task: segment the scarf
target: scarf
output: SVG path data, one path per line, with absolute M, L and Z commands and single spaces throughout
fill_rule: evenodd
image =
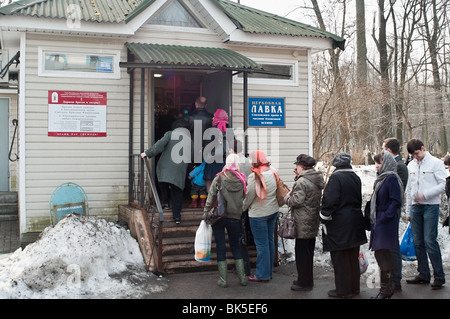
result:
M 277 185 L 279 181 L 279 177 L 275 169 L 271 168 L 266 156 L 263 151 L 257 150 L 252 153 L 251 158 L 252 162 L 252 166 L 251 170 L 255 173 L 255 189 L 258 200 L 262 200 L 267 198 L 267 192 L 266 183 L 262 173 L 271 170 L 275 177 Z
M 397 164 L 393 156 L 388 152 L 384 151 L 383 156 L 383 161 L 379 173 L 375 182 L 374 191 L 372 195 L 370 207 L 370 219 L 371 223 L 375 228 L 376 222 L 376 202 L 377 194 L 382 185 L 388 176 L 395 175 L 399 184 L 401 190 L 403 190 L 403 184 L 400 178 L 397 173 Z M 403 205 L 404 199 L 404 192 L 401 191 L 401 197 L 402 195 L 401 201 Z
M 240 172 L 240 159 L 238 155 L 236 154 L 230 154 L 226 159 L 226 163 L 222 171 L 217 174 L 218 175 L 222 173 L 229 172 L 233 173 L 242 183 L 244 186 L 244 194 L 248 193 L 247 192 L 247 188 L 246 177 L 243 173 Z
M 226 125 L 229 124 L 228 117 L 228 116 L 225 110 L 221 109 L 217 109 L 214 115 L 212 124 L 213 126 L 217 126 L 219 130 L 223 131 L 221 132 L 226 132 Z

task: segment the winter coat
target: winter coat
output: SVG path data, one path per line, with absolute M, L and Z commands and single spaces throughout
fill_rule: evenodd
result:
M 387 177 L 377 192 L 376 205 L 376 223 L 371 225 L 370 243 L 369 247 L 374 251 L 382 249 L 397 250 L 399 249 L 398 233 L 399 227 L 399 210 L 401 209 L 402 199 L 400 186 L 396 176 L 392 174 Z
M 295 182 L 291 192 L 285 196 L 284 201 L 287 206 L 292 209 L 292 214 L 295 222 L 297 234 L 297 238 L 304 239 L 314 238 L 318 232 L 320 221 L 319 215 L 322 192 L 324 185 L 323 174 L 313 169 L 312 169 L 302 171 L 299 175 L 295 177 Z
M 172 150 L 178 143 L 182 143 L 182 141 L 186 141 L 190 137 L 182 130 L 186 129 L 176 129 L 173 131 L 166 132 L 163 137 L 159 140 L 149 149 L 145 151 L 146 155 L 150 158 L 160 154 L 162 154 L 157 164 L 156 170 L 156 174 L 159 182 L 163 182 L 172 184 L 183 190 L 185 186 L 185 182 L 187 171 L 188 163 L 190 159 L 190 150 L 180 149 L 189 152 L 188 154 L 180 154 L 180 157 L 172 158 Z M 176 131 L 180 139 L 172 140 L 172 135 Z M 181 160 L 183 156 L 185 160 Z
M 203 161 L 201 165 L 195 167 L 189 174 L 189 175 L 191 178 L 191 183 L 200 186 L 205 186 L 204 173 L 205 166 L 205 162 Z
M 271 170 L 269 170 L 262 173 L 263 176 L 266 183 L 267 195 L 266 199 L 259 200 L 256 193 L 255 177 L 255 173 L 252 172 L 249 176 L 247 180 L 247 193 L 245 199 L 244 198 L 243 210 L 249 210 L 249 217 L 253 218 L 269 216 L 278 212 L 279 210 L 279 205 L 276 196 L 277 185 L 275 177 Z
M 421 162 L 419 162 L 415 159 L 408 164 L 409 177 L 406 192 L 406 197 L 407 213 L 409 216 L 410 206 L 417 204 L 428 205 L 439 205 L 441 201 L 441 195 L 445 190 L 445 180 L 448 176 L 443 163 L 440 159 L 433 157 L 429 152 L 425 152 L 425 156 Z M 415 201 L 415 196 L 419 193 L 422 193 L 426 199 L 417 203 Z
M 407 186 L 408 178 L 409 172 L 408 174 L 408 169 L 406 165 L 399 154 L 393 158 L 396 160 L 397 166 L 397 173 L 399 176 L 402 182 L 403 186 L 403 191 L 405 191 Z
M 209 113 L 205 108 L 195 108 L 189 116 L 188 120 L 189 124 L 189 130 L 191 134 L 191 139 L 194 140 L 194 138 L 199 138 L 202 142 L 203 148 L 207 143 L 209 141 L 203 141 L 203 135 L 206 129 L 207 129 L 213 126 L 212 125 L 213 114 Z M 196 137 L 194 136 L 195 130 L 195 121 L 201 121 L 201 132 L 202 136 Z
M 321 220 L 324 226 L 322 229 L 323 247 L 324 251 L 334 251 L 347 249 L 357 247 L 367 242 L 365 230 L 365 221 L 361 210 L 362 200 L 361 180 L 352 169 L 350 164 L 336 168 L 329 180 L 324 190 L 322 200 L 322 205 L 320 214 Z
M 217 195 L 217 182 L 220 175 L 221 191 L 223 196 L 226 202 L 226 218 L 240 219 L 243 211 L 242 206 L 243 201 L 244 197 L 244 185 L 234 173 L 230 172 L 225 172 L 215 177 L 211 185 L 205 205 L 203 218 L 207 218 L 207 214 L 215 200 Z

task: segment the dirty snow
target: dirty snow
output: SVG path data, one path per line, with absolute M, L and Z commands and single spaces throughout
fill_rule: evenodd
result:
M 142 255 L 137 242 L 125 228 L 99 218 L 70 215 L 54 226 L 45 229 L 39 240 L 27 246 L 24 250 L 20 249 L 9 255 L 0 255 L 0 299 L 51 298 L 78 298 L 82 299 L 97 298 L 151 298 L 151 294 L 167 289 L 168 281 L 146 271 Z M 368 287 L 376 287 L 379 281 L 378 268 L 373 252 L 368 250 L 368 244 L 361 247 L 369 264 L 367 271 L 361 276 L 361 284 L 366 283 Z M 370 199 L 376 174 L 374 166 L 354 166 L 355 171 L 361 178 L 363 186 L 363 203 Z M 450 274 L 450 237 L 447 227 L 443 228 L 440 223 L 438 237 L 441 249 L 445 273 Z M 322 251 L 320 234 L 316 242 L 314 262 L 316 267 L 324 267 L 332 271 L 329 254 Z M 284 240 L 284 249 L 280 239 L 280 251 L 284 257 L 283 262 L 294 262 L 294 240 Z M 415 277 L 417 263 L 403 261 L 403 278 Z M 400 225 L 400 237 L 408 225 L 403 213 Z M 446 210 L 446 204 L 442 203 L 441 214 Z M 327 168 L 319 167 L 324 173 Z
M 53 227 L 47 227 L 36 242 L 26 246 L 24 250 L 20 249 L 0 260 L 0 298 L 136 298 L 164 289 L 165 285 L 157 276 L 146 271 L 142 255 L 137 242 L 126 229 L 104 219 L 74 215 L 69 215 Z

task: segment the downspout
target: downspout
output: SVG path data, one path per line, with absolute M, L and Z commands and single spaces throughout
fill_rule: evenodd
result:
M 146 69 L 141 67 L 141 75 L 140 98 L 140 152 L 143 152 L 145 150 L 145 146 L 144 142 L 145 142 L 144 134 L 145 132 L 144 128 L 145 120 L 144 116 L 145 114 L 145 73 Z M 144 191 L 145 193 L 145 187 L 144 183 L 145 179 L 144 170 L 144 162 L 141 158 L 140 173 L 140 206 L 142 207 L 144 206 L 145 196 Z
M 243 80 L 243 97 L 244 101 L 243 105 L 244 123 L 244 155 L 247 156 L 248 152 L 248 137 L 247 133 L 248 127 L 248 72 L 244 72 L 243 75 L 244 75 Z
M 19 207 L 20 229 L 20 239 L 22 242 L 22 235 L 27 230 L 26 197 L 26 170 L 25 172 L 26 164 L 26 154 L 25 149 L 26 138 L 25 134 L 26 130 L 25 111 L 26 73 L 26 33 L 22 33 L 20 37 L 20 43 L 21 61 L 19 71 L 19 86 L 18 90 L 19 94 L 19 112 L 18 117 L 20 125 L 19 126 L 19 133 L 18 140 L 20 160 L 19 161 Z

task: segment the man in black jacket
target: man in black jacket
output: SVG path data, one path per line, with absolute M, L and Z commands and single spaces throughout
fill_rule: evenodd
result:
M 203 139 L 203 135 L 206 130 L 212 126 L 213 115 L 206 110 L 207 100 L 205 97 L 199 97 L 195 102 L 195 108 L 192 112 L 189 117 L 189 129 L 193 145 L 192 144 L 193 154 L 193 162 L 199 165 L 202 161 L 202 155 L 203 149 L 209 141 Z
M 331 258 L 334 268 L 336 289 L 328 291 L 329 297 L 349 298 L 360 293 L 360 287 L 359 250 L 361 245 L 367 242 L 364 218 L 361 210 L 362 202 L 361 180 L 352 169 L 351 162 L 351 155 L 344 153 L 339 153 L 334 158 L 332 163 L 336 168 L 329 180 L 324 190 L 320 215 L 321 221 L 323 225 L 322 229 L 323 247 L 323 251 L 330 251 Z
M 400 144 L 398 140 L 394 138 L 389 138 L 384 140 L 382 147 L 382 149 L 392 154 L 397 163 L 397 172 L 402 182 L 403 186 L 403 190 L 405 190 L 407 185 L 408 179 L 409 174 L 408 169 L 402 158 L 400 154 Z M 400 249 L 395 250 L 391 250 L 392 270 L 392 288 L 394 292 L 402 290 L 401 284 L 402 274 L 402 259 Z M 399 219 L 401 215 L 399 211 Z

